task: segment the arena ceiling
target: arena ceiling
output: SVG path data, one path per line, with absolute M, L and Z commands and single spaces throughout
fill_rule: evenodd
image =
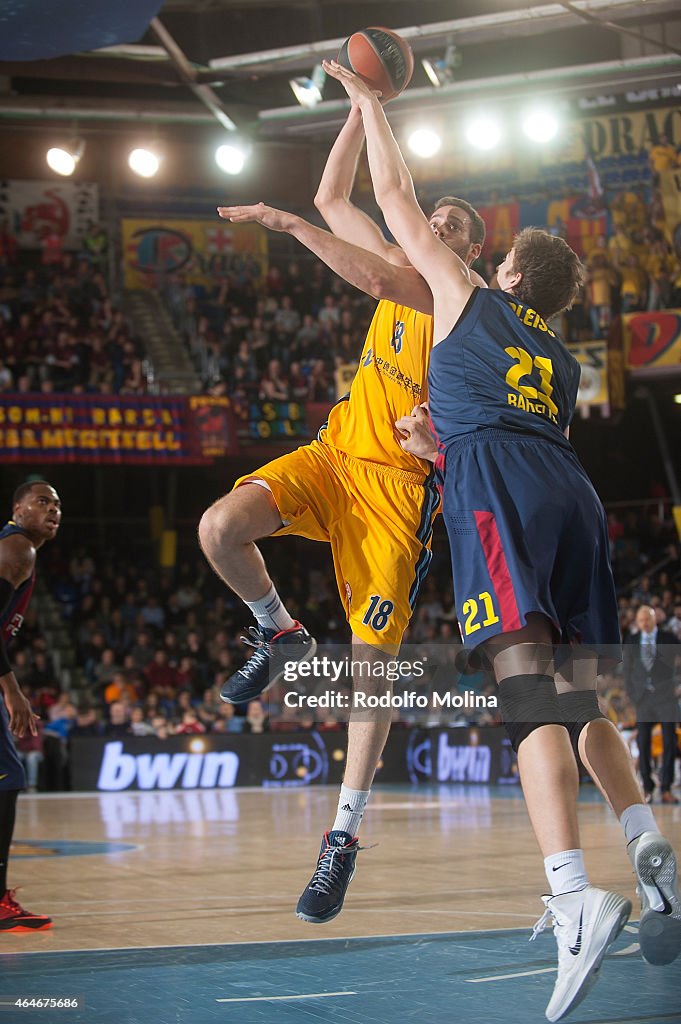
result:
M 326 137 L 344 117 L 345 95 L 333 80 L 326 83 L 322 101 L 312 111 L 298 106 L 288 83 L 293 76 L 309 76 L 321 57 L 335 55 L 344 37 L 365 24 L 384 25 L 404 31 L 417 57 L 414 79 L 404 95 L 390 106 L 395 120 L 425 106 L 454 106 L 490 98 L 512 101 L 529 96 L 591 97 L 630 90 L 656 90 L 663 97 L 681 96 L 681 14 L 677 0 L 573 0 L 516 5 L 513 0 L 391 0 L 274 2 L 267 0 L 150 0 L 134 4 L 137 17 L 145 6 L 153 19 L 145 32 L 134 28 L 130 18 L 133 0 L 97 0 L 95 7 L 105 8 L 104 42 L 116 39 L 115 45 L 83 52 L 76 49 L 83 29 L 83 16 L 73 29 L 75 51 L 44 59 L 26 59 L 5 23 L 0 52 L 0 120 L 17 124 L 58 121 L 104 125 L 121 121 L 170 125 L 215 124 L 215 119 L 249 133 L 268 138 Z M 431 86 L 420 59 L 443 60 L 449 46 L 449 78 L 441 88 Z M 32 43 L 55 36 L 50 20 L 35 18 Z M 78 0 L 54 3 L 56 18 L 69 6 L 79 8 Z M 29 9 L 39 0 L 13 0 L 12 7 Z M 69 27 L 59 21 L 60 39 Z

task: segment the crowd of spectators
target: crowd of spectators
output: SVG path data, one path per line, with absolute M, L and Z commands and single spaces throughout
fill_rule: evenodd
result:
M 58 605 L 83 675 L 65 686 L 41 635 L 35 612 L 30 610 L 13 654 L 15 673 L 42 717 L 45 735 L 22 743 L 31 768 L 30 785 L 37 786 L 41 750 L 50 762 L 50 785 L 61 789 L 66 783 L 68 742 L 73 736 L 167 736 L 210 732 L 253 732 L 344 728 L 332 712 L 302 713 L 283 704 L 284 687 L 274 688 L 263 699 L 235 709 L 219 700 L 219 688 L 250 652 L 239 640 L 250 619 L 247 611 L 210 571 L 199 553 L 190 553 L 175 571 L 160 570 L 135 555 L 112 551 L 96 558 L 84 548 L 67 554 L 55 544 L 41 554 L 42 572 Z M 609 514 L 609 527 L 623 635 L 632 629 L 636 610 L 643 602 L 655 608 L 658 621 L 681 638 L 681 553 L 671 522 L 653 511 Z M 401 657 L 412 662 L 425 659 L 427 674 L 419 679 L 405 674 L 395 683 L 395 690 L 460 694 L 471 690 L 484 695 L 495 691 L 485 675 L 460 677 L 456 665 L 459 643 L 445 535 L 436 533 L 433 564 L 417 604 Z M 266 557 L 287 606 L 323 644 L 344 644 L 349 638 L 327 551 L 315 544 L 315 559 L 310 558 L 309 543 L 288 537 L 285 543 L 267 542 Z M 495 711 L 439 708 L 433 704 L 414 713 L 395 712 L 395 724 L 496 723 Z M 607 713 L 623 727 L 633 728 L 634 714 L 617 673 L 602 677 L 601 693 Z
M 564 336 L 571 341 L 606 338 L 615 315 L 641 311 L 654 311 L 681 306 L 681 263 L 668 239 L 664 209 L 660 191 L 654 188 L 651 201 L 647 203 L 643 191 L 621 191 L 608 203 L 613 233 L 608 238 L 600 236 L 585 259 L 586 280 L 580 298 L 566 317 Z
M 217 281 L 213 287 L 189 284 L 181 274 L 173 275 L 164 285 L 162 295 L 188 347 L 204 388 L 214 394 L 227 393 L 241 401 L 332 402 L 336 397 L 335 371 L 342 365 L 356 362 L 360 343 L 369 327 L 375 301 L 355 291 L 318 261 L 283 261 L 281 270 L 273 260 L 263 281 L 258 277 L 258 265 L 246 266 Z
M 94 225 L 84 239 L 80 253 L 63 251 L 59 236 L 48 233 L 44 237 L 41 259 L 22 260 L 14 238 L 5 224 L 0 229 L 0 391 L 20 393 L 40 392 L 49 393 L 141 394 L 146 390 L 142 351 L 128 320 L 112 300 L 106 276 L 105 250 L 101 249 L 102 231 Z
M 168 276 L 159 286 L 168 309 L 189 350 L 204 391 L 244 401 L 332 402 L 337 394 L 336 370 L 355 363 L 376 303 L 349 286 L 305 252 L 296 261 L 274 251 L 264 278 L 255 260 L 241 259 L 211 284 L 197 284 L 181 273 Z M 40 261 L 25 263 L 6 224 L 0 226 L 0 390 L 140 394 L 146 389 L 142 350 L 127 319 L 111 300 L 106 273 L 106 232 L 92 224 L 78 253 L 64 252 L 58 235 L 45 234 Z M 613 318 L 620 313 L 681 307 L 681 265 L 668 239 L 660 190 L 622 190 L 606 197 L 612 234 L 596 240 L 585 259 L 586 281 L 580 297 L 559 328 L 568 341 L 581 341 L 606 337 Z M 505 254 L 497 253 L 475 267 L 493 285 L 496 264 Z M 662 140 L 654 155 L 660 167 L 674 149 Z M 559 219 L 550 230 L 567 236 L 567 226 Z
M 163 296 L 187 345 L 205 390 L 245 400 L 315 401 L 334 400 L 334 369 L 356 362 L 375 303 L 349 287 L 317 261 L 302 257 L 304 262 L 290 261 L 281 270 L 273 264 L 263 282 L 258 278 L 255 267 L 230 274 L 210 287 L 192 285 L 179 273 L 166 282 Z M 578 300 L 558 326 L 565 339 L 576 342 L 606 337 L 613 318 L 621 313 L 681 306 L 681 264 L 668 240 L 660 191 L 655 189 L 649 202 L 644 190 L 619 192 L 608 200 L 612 236 L 596 238 L 585 259 L 585 283 Z M 496 253 L 474 266 L 493 287 L 496 267 L 506 253 Z M 559 219 L 550 230 L 567 238 L 567 226 Z

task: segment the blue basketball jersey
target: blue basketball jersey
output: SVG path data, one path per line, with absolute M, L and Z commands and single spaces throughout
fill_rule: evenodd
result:
M 0 611 L 0 630 L 7 644 L 17 633 L 22 625 L 25 613 L 31 597 L 35 581 L 35 569 L 29 577 L 17 587 L 9 603 L 5 609 Z M 25 531 L 11 520 L 0 530 L 0 541 L 7 537 L 17 533 L 26 536 Z
M 17 754 L 14 740 L 9 727 L 9 715 L 0 693 L 0 791 L 14 791 L 26 788 L 26 777 L 23 765 Z M 33 590 L 35 579 L 35 569 L 30 576 L 15 591 L 7 607 L 0 611 L 0 632 L 6 644 L 16 635 L 20 628 Z M 25 531 L 11 520 L 0 529 L 0 541 L 16 533 L 25 535 Z
M 534 310 L 518 302 L 513 295 L 502 291 L 476 288 L 458 321 L 448 336 L 435 346 L 431 354 L 428 382 L 431 421 L 440 451 L 444 452 L 454 441 L 482 429 L 492 428 L 545 437 L 566 444 L 563 433 L 573 417 L 580 377 L 580 366 L 560 339 Z

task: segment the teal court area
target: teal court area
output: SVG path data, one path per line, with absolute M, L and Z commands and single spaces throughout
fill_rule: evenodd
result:
M 421 1024 L 541 1024 L 555 977 L 555 946 L 550 931 L 530 945 L 528 930 L 511 930 L 288 942 L 20 954 L 3 957 L 0 1024 L 28 1021 L 44 1024 L 205 1024 L 288 1024 L 323 1021 L 327 1024 L 389 1024 L 412 1021 Z M 573 1024 L 681 1024 L 681 967 L 652 968 L 640 958 L 635 926 L 626 927 L 603 966 L 599 982 L 582 1005 L 567 1018 Z M 18 997 L 79 997 L 79 1010 L 18 1009 L 10 1004 Z

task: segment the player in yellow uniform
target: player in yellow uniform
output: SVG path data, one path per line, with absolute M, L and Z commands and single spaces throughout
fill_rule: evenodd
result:
M 403 449 L 393 424 L 426 399 L 427 366 L 432 342 L 432 295 L 399 248 L 387 242 L 376 224 L 349 201 L 364 136 L 361 119 L 354 106 L 328 158 L 316 202 L 334 235 L 324 231 L 295 216 L 264 206 L 218 208 L 222 217 L 236 221 L 256 221 L 273 230 L 288 231 L 349 282 L 381 299 L 369 330 L 349 395 L 334 407 L 318 439 L 238 480 L 233 490 L 205 512 L 199 528 L 200 543 L 215 572 L 249 605 L 259 625 L 251 628 L 255 654 L 222 688 L 221 697 L 234 704 L 252 699 L 281 678 L 284 662 L 312 657 L 316 643 L 283 606 L 254 541 L 263 536 L 293 534 L 331 543 L 338 588 L 353 635 L 353 662 L 372 662 L 396 654 L 430 561 L 431 526 L 440 502 L 430 465 Z M 298 903 L 297 916 L 317 924 L 330 920 L 340 911 L 354 867 L 358 844 L 357 833 L 390 724 L 390 708 L 350 718 L 345 776 L 334 826 L 325 833 L 316 871 Z M 485 224 L 466 202 L 448 197 L 440 202 L 431 218 L 432 229 L 469 264 L 480 254 Z M 387 682 L 362 675 L 361 688 L 365 693 L 385 692 Z

